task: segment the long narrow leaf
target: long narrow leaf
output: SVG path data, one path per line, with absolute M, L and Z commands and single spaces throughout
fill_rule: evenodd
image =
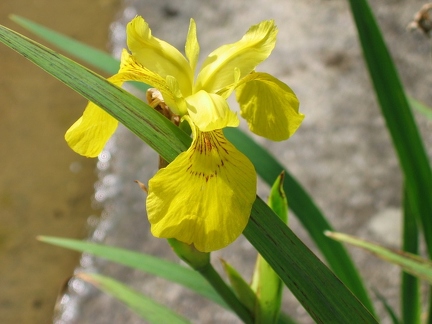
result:
M 353 299 L 351 293 L 333 273 L 317 259 L 317 258 L 281 220 L 274 214 L 269 213 L 269 207 L 258 197 L 254 204 L 250 220 L 243 234 L 274 269 L 303 306 L 317 323 L 378 323 L 375 319 L 357 299 Z
M 143 295 L 136 291 L 113 279 L 102 275 L 90 273 L 80 273 L 75 276 L 94 285 L 106 293 L 110 294 L 125 304 L 142 318 L 151 323 L 158 324 L 162 323 L 183 324 L 187 324 L 191 322 L 175 313 L 168 308 L 156 302 L 152 299 Z
M 304 189 L 287 170 L 280 165 L 275 158 L 240 130 L 236 128 L 229 128 L 224 131 L 229 140 L 251 160 L 255 166 L 259 175 L 270 185 L 277 175 L 284 169 L 287 178 L 284 184 L 284 190 L 291 199 L 290 207 L 299 219 L 323 254 L 331 268 L 338 276 L 362 302 L 369 310 L 370 312 L 374 313 L 373 306 L 357 270 L 347 252 L 343 246 L 337 242 L 330 240 L 323 235 L 325 230 L 332 230 L 332 228 L 322 213 Z M 86 52 L 102 55 L 98 51 L 91 47 L 80 43 L 79 47 L 75 46 L 76 41 L 54 32 L 45 33 L 46 27 L 41 28 L 42 26 L 21 17 L 16 16 L 12 16 L 12 19 L 21 25 L 42 38 L 86 62 L 104 71 L 112 73 L 111 62 L 108 64 L 102 64 L 112 58 L 104 53 L 101 60 L 95 59 L 91 56 L 87 59 Z
M 409 98 L 409 102 L 412 108 L 416 110 L 422 114 L 429 119 L 432 119 L 432 108 L 429 107 L 419 101 L 412 98 Z
M 432 256 L 432 171 L 418 130 L 411 111 L 402 85 L 392 59 L 385 44 L 379 28 L 371 10 L 366 0 L 349 0 L 352 12 L 357 28 L 365 59 L 380 106 L 395 147 L 404 176 L 406 189 L 411 211 L 421 226 L 430 258 Z M 429 298 L 429 318 L 428 323 L 432 323 L 432 298 Z
M 99 257 L 151 274 L 182 285 L 203 296 L 213 301 L 226 308 L 228 308 L 226 304 L 208 283 L 196 271 L 156 257 L 115 247 L 102 245 L 94 243 L 77 240 L 53 237 L 42 236 L 37 239 L 43 242 L 62 247 L 81 252 L 86 252 Z
M 317 322 L 348 323 L 376 323 L 375 319 L 328 268 L 296 237 L 262 201 L 258 198 L 254 204 L 250 220 L 244 233 L 248 239 L 272 266 L 281 278 Z M 48 49 L 2 26 L 0 26 L 0 41 L 24 55 L 29 59 L 111 114 L 157 151 L 166 161 L 171 162 L 191 141 L 187 135 L 164 119 L 149 107 L 133 96 L 79 65 Z M 352 319 L 353 313 L 356 319 Z
M 64 35 L 37 23 L 17 15 L 11 15 L 10 19 L 17 23 L 22 27 L 30 31 L 36 35 L 76 58 L 100 70 L 112 75 L 118 72 L 120 64 L 119 61 L 107 53 L 82 43 L 70 37 Z M 139 82 L 131 82 L 135 87 L 144 92 L 151 87 L 146 84 Z
M 0 41 L 18 52 L 47 72 L 55 77 L 89 100 L 106 110 L 139 137 L 155 150 L 166 160 L 171 162 L 180 153 L 188 148 L 192 140 L 177 127 L 142 101 L 121 88 L 115 86 L 102 77 L 67 58 L 7 28 L 0 25 Z
M 395 311 L 388 302 L 386 298 L 377 291 L 375 289 L 374 291 L 378 299 L 379 300 L 380 300 L 388 314 L 393 324 L 398 324 L 409 323 L 413 323 L 411 322 L 401 322 L 399 318 L 397 316 Z
M 432 257 L 432 173 L 426 153 L 411 111 L 402 85 L 392 59 L 385 44 L 379 28 L 366 0 L 349 0 L 353 16 L 355 20 L 366 63 L 380 104 L 381 110 L 392 138 L 404 174 L 410 202 L 413 213 L 421 222 L 429 254 Z
M 39 37 L 60 48 L 64 51 L 83 61 L 84 61 L 101 70 L 107 72 L 111 75 L 117 73 L 119 68 L 119 64 L 117 60 L 107 53 L 84 44 L 80 42 L 46 27 L 24 18 L 17 15 L 11 15 L 10 19 L 33 33 Z
M 85 242 L 78 240 L 54 237 L 40 236 L 37 238 L 42 242 L 84 253 L 88 253 L 98 257 L 142 271 L 181 285 L 214 302 L 227 309 L 229 308 L 224 301 L 216 292 L 210 284 L 197 272 L 191 269 L 153 256 L 124 249 L 89 242 Z M 278 323 L 281 324 L 295 323 L 286 315 L 282 313 Z
M 278 275 L 262 256 L 258 254 L 251 284 L 250 286 L 256 294 L 256 302 L 254 306 L 255 322 L 257 324 L 275 323 L 275 321 L 279 316 L 282 299 L 282 282 Z M 271 188 L 268 200 L 268 205 L 283 222 L 284 224 L 288 224 L 288 205 L 286 195 L 283 189 L 284 173 L 281 173 L 276 180 Z
M 421 324 L 421 296 L 419 279 L 408 273 L 402 271 L 401 299 L 400 304 L 401 308 L 402 322 L 404 323 Z M 408 195 L 405 188 L 404 192 L 403 235 L 403 251 L 415 254 L 419 254 L 419 232 L 415 217 L 412 213 Z
M 289 206 L 307 230 L 326 259 L 328 263 L 337 276 L 343 281 L 363 304 L 368 308 L 371 313 L 374 313 L 373 305 L 365 288 L 357 270 L 343 245 L 338 242 L 328 239 L 323 233 L 327 230 L 332 231 L 332 227 L 326 219 L 319 208 L 301 185 L 271 154 L 240 130 L 235 128 L 226 128 L 225 134 L 229 140 L 245 154 L 253 163 L 260 176 L 269 184 L 274 180 L 283 169 L 285 174 L 284 186 L 284 190 L 289 198 Z
M 405 271 L 415 276 L 432 284 L 432 261 L 427 259 L 422 258 L 417 255 L 399 250 L 389 249 L 373 243 L 362 240 L 353 236 L 341 233 L 329 232 L 325 232 L 328 236 L 336 240 L 350 244 L 364 249 L 383 259 L 384 260 L 399 266 Z

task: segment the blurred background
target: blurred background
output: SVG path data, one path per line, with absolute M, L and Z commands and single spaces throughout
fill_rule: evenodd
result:
M 307 117 L 295 136 L 285 143 L 270 143 L 258 138 L 294 175 L 314 198 L 336 230 L 359 236 L 394 247 L 399 243 L 401 180 L 398 163 L 365 68 L 355 29 L 346 0 L 211 1 L 189 0 L 110 0 L 61 2 L 50 0 L 2 0 L 0 7 L 0 23 L 18 31 L 24 32 L 7 18 L 10 13 L 21 15 L 95 47 L 118 54 L 125 45 L 125 24 L 138 13 L 148 21 L 154 35 L 173 44 L 182 51 L 190 18 L 196 19 L 202 59 L 220 45 L 237 41 L 251 25 L 265 19 L 275 19 L 279 29 L 277 45 L 270 58 L 257 69 L 271 73 L 292 87 L 300 99 L 300 109 Z M 64 132 L 82 113 L 86 100 L 5 46 L 0 45 L 0 133 L 0 323 L 51 323 L 56 298 L 77 265 L 116 277 L 192 319 L 194 323 L 238 323 L 235 317 L 175 285 L 135 272 L 68 251 L 38 243 L 35 238 L 38 234 L 82 238 L 137 250 L 175 260 L 165 241 L 150 236 L 145 215 L 143 194 L 132 181 L 136 179 L 146 183 L 157 169 L 157 156 L 124 128 L 120 128 L 98 160 L 85 159 L 72 152 L 63 140 Z M 418 0 L 385 0 L 371 3 L 409 95 L 432 107 L 431 41 L 419 32 L 409 32 L 406 28 L 415 13 L 426 2 Z M 56 315 L 57 323 L 142 323 L 140 319 L 112 298 L 79 284 L 72 285 L 59 305 Z M 369 288 L 378 287 L 393 306 L 398 308 L 398 290 L 399 270 L 359 250 L 349 249 Z M 228 248 L 212 254 L 217 264 L 217 257 L 225 258 L 250 278 L 256 252 L 243 237 Z M 310 323 L 310 318 L 287 291 L 283 308 L 301 323 Z M 432 157 L 432 122 L 415 112 L 428 152 Z M 315 251 L 313 245 L 295 218 L 290 217 L 290 227 Z M 261 183 L 257 191 L 264 200 L 269 189 Z M 380 314 L 384 314 L 383 305 L 376 303 Z
M 96 161 L 80 157 L 69 149 L 63 138 L 65 131 L 82 113 L 87 101 L 40 69 L 2 44 L 0 48 L 0 266 L 0 323 L 52 323 L 53 309 L 57 295 L 77 264 L 79 255 L 36 242 L 36 235 L 52 235 L 79 238 L 87 237 L 87 218 L 96 212 L 90 205 L 96 179 L 95 167 Z M 0 4 L 0 24 L 20 32 L 25 32 L 7 17 L 11 14 L 17 14 L 47 26 L 103 50 L 108 50 L 109 26 L 120 9 L 120 0 L 75 1 L 25 0 L 2 0 Z M 31 38 L 38 40 L 27 33 Z

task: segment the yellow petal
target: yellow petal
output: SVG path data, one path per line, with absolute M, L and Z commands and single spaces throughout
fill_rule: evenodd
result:
M 273 20 L 267 20 L 251 27 L 241 40 L 235 43 L 226 45 L 220 47 L 210 54 L 203 64 L 203 66 L 197 78 L 196 86 L 195 87 L 196 91 L 202 89 L 211 92 L 215 92 L 235 82 L 235 76 L 234 69 L 239 69 L 241 78 L 254 70 L 256 66 L 266 59 L 274 48 L 276 40 L 277 30 Z
M 253 166 L 250 161 L 231 144 L 223 135 L 222 131 L 217 131 L 202 133 L 195 129 L 195 136 L 191 147 L 186 152 L 182 153 L 167 167 L 158 171 L 156 175 L 149 181 L 149 194 L 147 200 L 147 210 L 152 232 L 156 237 L 173 238 L 188 244 L 193 244 L 199 251 L 208 252 L 220 249 L 232 243 L 242 232 L 247 224 L 252 206 L 256 196 L 256 174 Z
M 151 31 L 148 25 L 141 16 L 136 16 L 127 26 L 127 43 L 130 50 L 135 58 L 142 66 L 159 75 L 164 79 L 169 75 L 177 79 L 179 83 L 184 96 L 191 95 L 193 79 L 193 72 L 186 58 L 174 47 L 168 43 L 152 36 Z
M 171 103 L 171 96 L 168 101 L 165 101 L 170 108 L 178 115 L 182 116 L 188 113 L 187 108 L 187 104 L 185 99 L 180 89 L 180 85 L 178 83 L 177 79 L 171 76 L 167 76 L 166 81 L 169 90 L 173 100 Z
M 91 157 L 97 157 L 103 149 L 105 145 L 116 129 L 118 124 L 117 120 L 93 103 L 89 102 L 83 114 L 68 130 L 64 136 L 69 146 L 76 152 L 84 156 Z M 143 68 L 124 50 L 122 54 L 120 72 L 107 80 L 120 87 L 125 81 L 141 81 L 156 86 L 162 90 L 161 92 L 170 100 L 172 97 L 166 84 L 165 80 L 152 72 Z
M 119 72 L 116 77 L 124 81 L 137 81 L 145 83 L 159 90 L 162 95 L 165 102 L 176 115 L 184 115 L 187 111 L 186 103 L 185 103 L 179 86 L 177 81 L 173 76 L 169 76 L 165 79 L 149 70 L 136 61 L 134 57 L 125 50 L 122 52 L 121 67 Z M 174 83 L 177 85 L 176 92 L 173 92 L 173 86 L 169 83 Z
M 234 73 L 234 83 L 233 83 L 222 88 L 215 93 L 226 99 L 228 98 L 239 84 L 240 78 L 240 70 L 237 68 L 235 68 Z
M 197 38 L 196 24 L 194 20 L 192 19 L 191 19 L 185 47 L 185 52 L 190 64 L 192 71 L 195 71 L 198 60 L 200 49 L 199 44 Z
M 227 127 L 237 127 L 239 124 L 239 120 L 236 114 L 230 110 L 226 100 L 217 94 L 208 93 L 202 90 L 195 94 L 186 98 L 189 115 L 192 121 L 201 131 L 206 132 Z
M 275 141 L 285 140 L 295 133 L 304 118 L 303 114 L 299 113 L 299 102 L 295 94 L 287 85 L 276 78 L 266 73 L 252 73 L 239 82 L 241 83 L 236 90 L 236 97 L 241 109 L 241 116 L 246 119 L 251 131 L 258 135 L 262 136 Z
M 65 135 L 65 138 L 69 146 L 77 153 L 87 157 L 97 157 L 103 149 L 105 145 L 116 129 L 118 124 L 117 120 L 93 103 L 89 102 L 83 114 L 68 130 Z

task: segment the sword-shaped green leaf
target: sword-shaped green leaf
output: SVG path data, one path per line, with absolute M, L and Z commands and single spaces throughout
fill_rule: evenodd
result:
M 333 232 L 326 232 L 327 236 L 333 239 L 353 245 L 364 249 L 370 252 L 384 260 L 399 266 L 405 271 L 415 276 L 432 284 L 432 261 L 421 257 L 417 255 L 400 250 L 386 248 L 377 244 L 366 241 L 346 234 Z
M 88 282 L 126 304 L 131 309 L 142 318 L 151 323 L 158 324 L 162 323 L 183 324 L 188 324 L 191 322 L 168 308 L 156 302 L 152 299 L 109 277 L 92 273 L 78 273 L 76 277 Z
M 432 257 L 432 173 L 429 161 L 403 87 L 392 59 L 373 14 L 366 0 L 349 0 L 351 11 L 355 21 L 364 56 L 380 107 L 394 144 L 405 179 L 406 186 L 413 215 L 421 223 L 429 253 Z
M 95 256 L 133 268 L 159 277 L 184 286 L 189 289 L 228 309 L 226 304 L 206 281 L 195 271 L 175 263 L 168 261 L 149 255 L 115 247 L 77 240 L 71 239 L 43 236 L 37 238 L 43 242 L 57 246 L 81 252 L 89 253 Z

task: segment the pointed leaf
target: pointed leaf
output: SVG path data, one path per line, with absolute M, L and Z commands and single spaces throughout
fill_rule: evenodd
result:
M 283 170 L 280 175 L 276 179 L 271 188 L 269 197 L 268 202 L 269 207 L 275 212 L 284 223 L 288 223 L 288 203 L 286 195 L 284 189 L 284 185 L 285 173 Z
M 249 285 L 237 271 L 237 270 L 228 263 L 225 260 L 221 259 L 222 264 L 226 274 L 235 293 L 239 300 L 252 312 L 254 309 L 256 302 L 256 296 L 254 292 Z
M 182 285 L 187 288 L 213 301 L 226 308 L 227 308 L 225 303 L 208 283 L 197 272 L 193 270 L 169 261 L 164 260 L 150 255 L 144 254 L 110 246 L 102 245 L 94 243 L 71 239 L 43 236 L 37 238 L 43 242 L 81 252 L 85 252 L 138 270 L 143 271 Z
M 421 223 L 429 255 L 432 256 L 432 199 L 425 199 L 425 193 L 432 193 L 432 171 L 429 161 L 402 84 L 388 49 L 385 43 L 375 18 L 366 0 L 349 0 L 352 12 L 357 28 L 364 56 L 381 109 L 394 144 L 405 179 L 408 194 L 414 215 Z
M 386 298 L 382 295 L 376 290 L 374 288 L 374 292 L 379 300 L 383 303 L 384 307 L 392 321 L 393 324 L 400 324 L 404 323 L 399 320 L 393 308 L 389 303 Z
M 409 102 L 411 107 L 419 112 L 429 119 L 432 119 L 432 108 L 427 106 L 419 101 L 412 98 L 409 98 Z
M 427 281 L 432 284 L 432 261 L 422 258 L 417 255 L 399 250 L 385 248 L 377 244 L 371 243 L 346 234 L 331 232 L 326 232 L 326 235 L 333 239 L 353 245 L 364 249 L 383 259 L 384 260 L 399 266 L 405 271 L 419 278 Z
M 96 49 L 50 29 L 25 18 L 15 15 L 11 15 L 9 18 L 24 28 L 30 31 L 39 37 L 62 49 L 62 50 L 71 54 L 77 58 L 84 61 L 93 66 L 112 75 L 118 72 L 120 62 L 105 52 Z
M 150 323 L 159 324 L 161 323 L 184 324 L 191 322 L 175 313 L 171 310 L 148 297 L 143 295 L 119 282 L 111 278 L 97 274 L 84 273 L 80 273 L 75 276 L 94 285 L 106 293 L 110 294 L 117 299 L 121 301 L 141 317 Z
M 377 323 L 377 321 L 343 284 L 300 240 L 268 207 L 258 196 L 254 204 L 250 220 L 243 234 L 272 267 L 295 296 L 316 322 L 327 323 Z
M 191 139 L 160 114 L 139 99 L 122 89 L 115 86 L 102 77 L 57 53 L 5 27 L 0 26 L 0 41 L 15 50 L 46 71 L 109 113 L 122 123 L 154 149 L 167 161 L 172 161 L 176 156 L 190 145 Z
M 400 300 L 402 322 L 407 323 L 418 324 L 422 323 L 421 317 L 422 307 L 420 284 L 419 279 L 408 273 L 402 271 L 401 298 L 401 302 Z M 403 212 L 403 251 L 409 252 L 415 254 L 419 254 L 419 229 L 409 201 L 409 196 L 406 191 L 406 187 L 404 191 Z

